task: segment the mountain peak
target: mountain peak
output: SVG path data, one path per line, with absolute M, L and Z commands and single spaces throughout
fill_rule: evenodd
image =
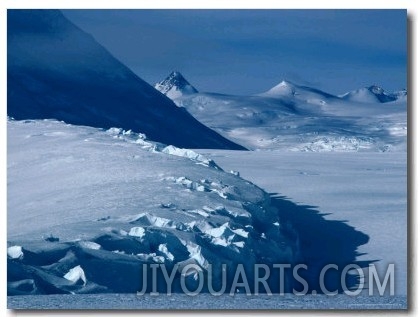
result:
M 266 92 L 266 94 L 271 95 L 277 95 L 288 96 L 292 96 L 296 94 L 296 89 L 294 84 L 288 81 L 283 79 L 281 82 Z
M 383 88 L 379 86 L 375 85 L 370 85 L 372 86 L 367 87 L 368 90 L 376 95 L 383 95 L 385 92 Z
M 163 94 L 172 99 L 178 98 L 184 95 L 188 95 L 193 94 L 198 92 L 197 89 L 190 84 L 179 71 L 172 71 L 164 80 L 154 85 L 154 87 Z
M 169 76 L 170 77 L 176 78 L 180 78 L 185 80 L 185 79 L 179 71 L 172 71 Z
M 283 79 L 278 85 L 279 86 L 293 86 L 293 84 L 289 81 Z
M 389 93 L 381 87 L 377 85 L 370 85 L 372 86 L 365 87 L 360 89 L 354 90 L 342 95 L 342 98 L 353 101 L 365 103 L 383 103 L 395 101 L 404 95 L 403 92 L 400 96 L 398 93 Z

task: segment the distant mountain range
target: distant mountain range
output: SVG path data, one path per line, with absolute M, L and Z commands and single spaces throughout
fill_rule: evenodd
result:
M 174 103 L 136 75 L 87 34 L 66 19 L 59 10 L 8 10 L 7 41 L 7 64 L 8 97 L 7 114 L 16 119 L 41 119 L 52 118 L 65 121 L 66 123 L 104 128 L 117 127 L 144 133 L 152 140 L 181 147 L 196 148 L 242 149 L 244 148 L 226 139 L 199 122 L 187 112 L 177 107 Z
M 285 80 L 267 91 L 256 95 L 248 96 L 237 96 L 212 93 L 193 92 L 189 89 L 184 93 L 183 86 L 194 87 L 177 71 L 156 86 L 161 92 L 172 98 L 177 105 L 184 108 L 201 122 L 228 138 L 251 149 L 285 149 L 295 151 L 389 151 L 395 149 L 405 148 L 407 128 L 406 107 L 407 94 L 406 90 L 393 93 L 388 93 L 378 86 L 364 88 L 339 96 L 327 93 L 318 89 L 296 84 Z M 183 80 L 173 80 L 174 76 Z
M 282 80 L 279 84 L 266 91 L 258 95 L 260 96 L 276 98 L 291 98 L 302 101 L 316 101 L 340 99 L 363 103 L 385 103 L 404 99 L 407 95 L 406 89 L 394 92 L 387 92 L 381 87 L 374 85 L 351 91 L 341 95 L 335 95 L 322 91 L 318 89 L 296 84 L 286 80 Z M 198 93 L 198 90 L 191 85 L 179 71 L 173 71 L 165 79 L 158 83 L 156 83 L 154 87 L 163 94 L 172 99 L 176 99 L 182 97 Z

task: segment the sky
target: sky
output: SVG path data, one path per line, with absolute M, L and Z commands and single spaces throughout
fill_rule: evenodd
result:
M 82 29 L 90 34 L 116 57 L 143 79 L 152 84 L 162 80 L 173 70 L 180 71 L 188 81 L 200 91 L 244 95 L 255 94 L 266 91 L 284 79 L 292 82 L 317 88 L 333 94 L 341 94 L 348 91 L 375 84 L 389 91 L 407 88 L 407 15 L 405 10 L 216 10 L 85 10 L 62 10 L 65 16 Z

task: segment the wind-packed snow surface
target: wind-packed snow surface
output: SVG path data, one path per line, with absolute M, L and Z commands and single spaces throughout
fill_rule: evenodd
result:
M 298 241 L 291 228 L 283 227 L 278 210 L 270 205 L 270 197 L 261 189 L 237 176 L 223 171 L 215 163 L 192 151 L 169 147 L 148 141 L 144 135 L 116 128 L 105 131 L 89 127 L 74 126 L 51 120 L 18 121 L 10 120 L 8 126 L 8 295 L 62 293 L 135 292 L 142 288 L 141 264 L 164 264 L 170 268 L 177 264 L 195 263 L 205 272 L 209 265 L 227 264 L 229 270 L 241 262 L 249 270 L 254 263 L 294 263 L 299 255 Z
M 105 128 L 117 127 L 144 133 L 153 140 L 182 147 L 197 148 L 243 149 L 242 147 L 224 138 L 199 122 L 186 112 L 178 108 L 174 103 L 136 75 L 114 57 L 88 34 L 84 32 L 70 22 L 57 10 L 8 10 L 7 29 L 7 47 L 8 115 L 16 119 L 57 119 L 73 124 Z
M 340 96 L 336 96 L 310 87 L 297 85 L 288 81 L 283 81 L 263 94 L 248 96 L 236 96 L 211 93 L 198 93 L 173 97 L 176 104 L 186 109 L 197 119 L 226 137 L 250 149 L 261 149 L 312 152 L 349 152 L 372 151 L 378 152 L 397 151 L 406 151 L 407 119 L 407 91 L 388 93 L 378 86 L 373 86 Z

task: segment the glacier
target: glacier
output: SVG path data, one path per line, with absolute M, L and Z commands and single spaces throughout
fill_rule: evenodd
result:
M 316 245 L 309 249 L 300 245 L 301 233 L 295 230 L 287 210 L 278 207 L 278 198 L 274 198 L 255 185 L 236 175 L 210 165 L 196 164 L 202 162 L 204 155 L 200 154 L 196 162 L 189 156 L 178 156 L 144 147 L 131 138 L 115 138 L 115 134 L 97 128 L 76 126 L 53 120 L 8 120 L 8 128 L 8 291 L 9 295 L 109 293 L 134 293 L 142 287 L 142 264 L 162 264 L 170 268 L 195 264 L 205 272 L 211 263 L 216 277 L 214 283 L 220 285 L 218 270 L 225 264 L 231 277 L 235 266 L 242 264 L 247 272 L 252 271 L 254 264 L 296 263 L 307 260 L 309 253 L 312 259 L 308 263 L 308 280 L 319 268 L 309 266 L 312 260 L 325 258 L 319 250 L 327 245 Z M 333 245 L 328 259 L 344 263 L 355 261 L 357 246 L 367 242 L 368 237 L 343 223 L 342 232 L 357 237 L 353 245 L 342 239 Z M 334 257 L 334 249 L 342 251 L 340 257 Z M 274 280 L 270 284 L 274 291 L 279 287 Z M 310 288 L 318 290 L 319 286 L 311 282 Z M 159 284 L 158 290 L 163 292 L 165 284 Z M 141 134 L 142 141 L 153 143 Z M 195 284 L 193 275 L 187 283 Z M 175 282 L 174 291 L 179 292 L 179 288 Z M 332 277 L 329 283 L 336 286 Z

